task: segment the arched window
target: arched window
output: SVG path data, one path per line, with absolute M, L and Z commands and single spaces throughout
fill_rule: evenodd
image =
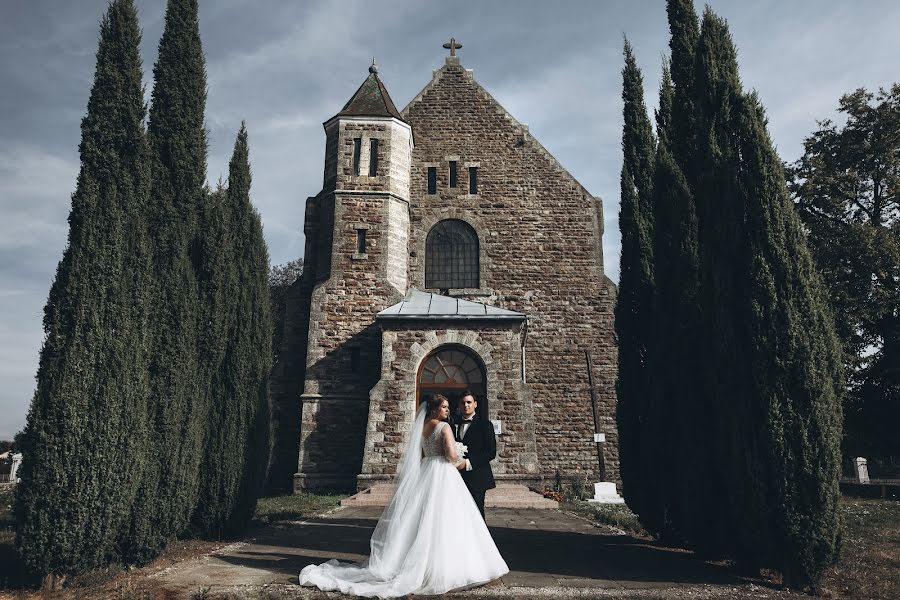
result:
M 423 395 L 440 393 L 447 396 L 450 401 L 452 414 L 457 414 L 458 400 L 466 389 L 472 392 L 478 402 L 479 413 L 486 417 L 488 410 L 486 394 L 486 371 L 481 359 L 470 350 L 459 346 L 443 346 L 436 350 L 423 361 L 418 370 L 416 400 L 418 405 Z
M 462 220 L 448 219 L 439 222 L 431 229 L 426 238 L 425 259 L 425 287 L 431 289 L 479 288 L 479 241 L 475 230 Z

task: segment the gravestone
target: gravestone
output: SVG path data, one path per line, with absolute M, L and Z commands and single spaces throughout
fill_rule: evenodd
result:
M 594 484 L 595 492 L 595 496 L 587 501 L 592 503 L 613 504 L 625 504 L 624 500 L 617 492 L 615 483 L 611 482 L 599 482 Z
M 854 462 L 856 478 L 858 482 L 862 484 L 868 484 L 870 480 L 867 467 L 867 459 L 862 457 L 857 457 Z

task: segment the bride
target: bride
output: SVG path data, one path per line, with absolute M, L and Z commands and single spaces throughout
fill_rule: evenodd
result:
M 386 598 L 412 594 L 437 595 L 454 589 L 486 583 L 510 572 L 499 553 L 479 512 L 458 471 L 462 458 L 458 455 L 451 429 L 444 420 L 449 416 L 449 403 L 444 396 L 434 395 L 421 404 L 410 432 L 410 437 L 398 470 L 395 494 L 383 513 L 371 537 L 369 560 L 355 564 L 331 560 L 324 564 L 307 566 L 300 572 L 299 583 L 327 591 L 336 590 L 351 595 Z

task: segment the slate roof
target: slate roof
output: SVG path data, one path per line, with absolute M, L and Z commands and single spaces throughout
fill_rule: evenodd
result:
M 359 116 L 368 117 L 373 116 L 392 117 L 405 122 L 389 95 L 383 83 L 378 76 L 377 71 L 374 67 L 370 69 L 370 74 L 342 109 L 336 116 Z
M 525 314 L 470 301 L 436 294 L 423 292 L 415 289 L 410 289 L 404 300 L 379 312 L 376 316 L 376 320 L 419 320 L 423 319 L 446 320 L 526 320 Z

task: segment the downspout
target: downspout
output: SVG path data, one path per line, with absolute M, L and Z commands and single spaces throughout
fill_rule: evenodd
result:
M 521 347 L 521 374 L 522 382 L 527 384 L 526 377 L 526 373 L 525 366 L 526 368 L 525 357 L 525 349 L 527 340 L 528 328 L 528 318 L 526 315 L 523 325 L 523 331 Z

